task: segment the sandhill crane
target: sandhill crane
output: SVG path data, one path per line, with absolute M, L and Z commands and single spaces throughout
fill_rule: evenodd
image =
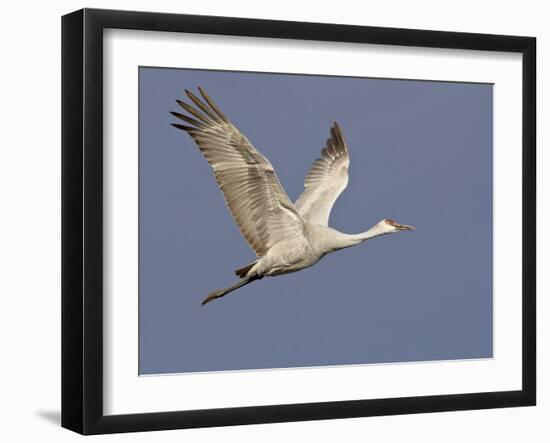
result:
M 185 89 L 186 96 L 195 106 L 180 100 L 175 100 L 189 115 L 174 112 L 170 113 L 187 124 L 171 123 L 175 127 L 187 132 L 194 140 L 213 170 L 216 181 L 224 196 L 227 205 L 243 236 L 258 257 L 255 261 L 235 271 L 240 280 L 232 286 L 212 292 L 202 301 L 203 305 L 241 287 L 266 276 L 275 276 L 298 271 L 313 265 L 328 253 L 355 245 L 378 236 L 403 231 L 412 231 L 414 227 L 398 223 L 391 219 L 383 219 L 367 231 L 357 234 L 346 234 L 329 227 L 328 222 L 331 208 L 348 183 L 348 168 L 350 162 L 347 145 L 339 125 L 335 121 L 330 130 L 330 136 L 321 152 L 321 157 L 314 162 L 305 179 L 305 189 L 293 205 L 279 181 L 272 165 L 228 119 L 203 89 L 198 87 L 202 99 Z

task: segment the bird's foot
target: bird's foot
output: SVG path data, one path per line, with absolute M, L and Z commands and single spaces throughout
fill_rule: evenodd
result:
M 204 305 L 212 301 L 225 295 L 225 291 L 223 290 L 219 290 L 219 289 L 211 293 L 203 300 L 202 305 Z

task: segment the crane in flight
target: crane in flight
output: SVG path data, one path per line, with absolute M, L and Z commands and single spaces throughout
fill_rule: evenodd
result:
M 258 259 L 234 272 L 241 279 L 230 287 L 212 292 L 202 301 L 203 305 L 265 276 L 275 276 L 298 271 L 314 265 L 326 254 L 361 243 L 372 238 L 391 233 L 415 230 L 412 226 L 401 224 L 389 218 L 383 219 L 367 231 L 356 234 L 342 233 L 328 226 L 330 212 L 337 198 L 347 186 L 350 160 L 347 145 L 340 126 L 335 122 L 330 129 L 330 136 L 321 152 L 321 157 L 315 160 L 305 179 L 303 192 L 295 203 L 291 201 L 281 184 L 271 164 L 231 122 L 203 89 L 199 87 L 200 98 L 188 90 L 184 90 L 191 103 L 180 100 L 175 100 L 188 114 L 170 113 L 186 124 L 172 123 L 173 126 L 187 132 L 194 140 L 212 169 L 219 188 L 222 192 L 229 210 L 238 226 L 242 235 L 256 254 Z

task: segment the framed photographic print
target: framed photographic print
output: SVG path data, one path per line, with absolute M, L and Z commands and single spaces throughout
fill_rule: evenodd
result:
M 62 17 L 63 163 L 62 426 L 84 434 L 92 434 L 535 405 L 536 394 L 535 295 L 535 58 L 535 38 L 231 18 L 84 9 Z

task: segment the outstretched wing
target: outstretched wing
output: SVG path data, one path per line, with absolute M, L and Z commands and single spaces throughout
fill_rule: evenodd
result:
M 187 132 L 194 140 L 212 168 L 217 182 L 223 194 L 228 207 L 244 238 L 259 257 L 264 256 L 271 247 L 280 241 L 304 236 L 304 222 L 281 185 L 271 164 L 226 117 L 207 94 L 199 87 L 202 100 L 189 91 L 185 91 L 188 97 L 195 106 L 179 100 L 176 101 L 189 115 L 171 112 L 176 117 L 184 121 L 185 125 L 173 123 L 172 125 Z
M 347 146 L 340 127 L 335 121 L 330 131 L 331 137 L 326 141 L 326 145 L 321 152 L 321 157 L 314 162 L 306 177 L 304 185 L 305 189 L 298 199 L 295 204 L 298 211 L 307 222 L 327 226 L 331 210 L 337 198 L 347 186 L 348 180 L 348 170 L 350 161 Z

